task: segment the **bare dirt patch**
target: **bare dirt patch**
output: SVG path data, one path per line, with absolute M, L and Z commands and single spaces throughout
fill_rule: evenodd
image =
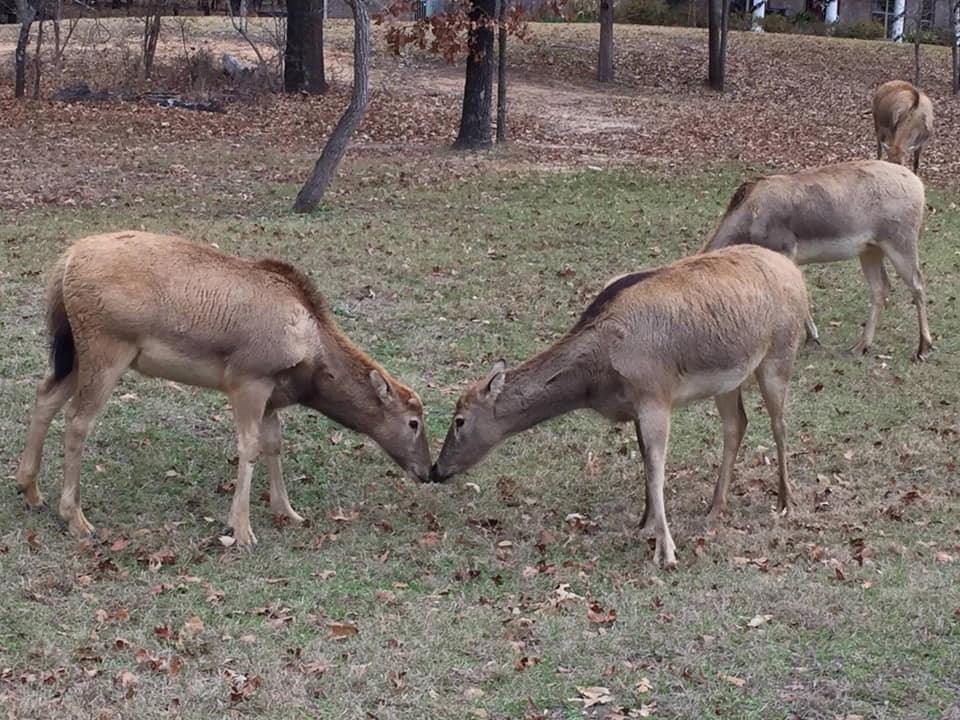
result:
M 349 155 L 352 162 L 384 159 L 403 166 L 410 182 L 427 184 L 495 167 L 538 168 L 647 163 L 674 167 L 728 160 L 763 167 L 793 168 L 873 155 L 871 120 L 864 114 L 873 88 L 883 80 L 911 75 L 911 49 L 881 43 L 734 32 L 730 51 L 729 92 L 718 96 L 703 87 L 706 37 L 702 31 L 617 26 L 617 83 L 608 87 L 592 81 L 596 28 L 585 26 L 534 26 L 531 42 L 513 44 L 510 92 L 510 149 L 499 154 L 454 158 L 446 151 L 456 132 L 462 88 L 462 69 L 412 54 L 398 60 L 379 48 L 375 64 L 372 106 Z M 0 206 L 10 209 L 53 202 L 111 203 L 153 188 L 183 188 L 183 182 L 222 184 L 225 192 L 254 192 L 256 180 L 243 170 L 251 165 L 270 166 L 270 180 L 299 183 L 348 100 L 351 71 L 349 23 L 330 22 L 327 51 L 335 87 L 320 99 L 268 97 L 229 104 L 227 114 L 213 115 L 149 107 L 139 103 L 66 104 L 49 101 L 14 102 L 7 94 L 0 102 L 5 121 L 0 140 L 17 151 L 0 158 L 0 172 L 12 181 L 0 194 Z M 923 177 L 938 184 L 953 185 L 960 165 L 951 148 L 960 143 L 960 128 L 949 120 L 957 100 L 949 94 L 949 56 L 945 48 L 924 47 L 924 83 L 938 112 L 936 135 L 924 151 Z M 46 76 L 44 94 L 82 77 L 102 87 L 121 76 L 131 57 L 131 21 L 108 21 L 109 37 L 128 48 L 123 53 L 91 43 L 78 44 L 63 72 Z M 227 50 L 250 59 L 250 51 L 224 20 L 192 18 L 190 47 L 207 46 L 214 58 Z M 175 64 L 185 49 L 172 32 L 160 49 L 160 63 Z M 0 61 L 10 66 L 11 29 L 0 30 Z M 259 31 L 265 38 L 269 29 L 262 19 Z

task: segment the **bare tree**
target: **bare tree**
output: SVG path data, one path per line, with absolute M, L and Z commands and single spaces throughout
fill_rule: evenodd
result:
M 31 26 L 38 13 L 39 4 L 33 4 L 38 0 L 16 0 L 17 15 L 20 25 L 15 53 L 15 98 L 25 97 L 26 89 L 27 51 Z
M 599 0 L 599 10 L 600 34 L 597 79 L 601 82 L 612 82 L 614 78 L 614 57 L 613 34 L 614 8 L 612 0 Z
M 710 87 L 720 92 L 724 91 L 725 77 L 725 65 L 728 29 L 729 7 L 729 0 L 708 0 L 709 10 L 708 24 L 709 28 L 709 43 L 708 80 Z
M 507 138 L 507 45 L 506 8 L 509 0 L 499 0 L 498 19 L 498 63 L 496 140 L 498 144 L 506 142 Z
M 162 17 L 165 4 L 165 0 L 153 0 L 145 9 L 142 40 L 143 77 L 149 79 L 151 75 L 162 24 Z
M 953 32 L 952 55 L 952 86 L 954 95 L 960 92 L 960 0 L 957 0 L 953 7 Z
M 323 94 L 327 89 L 324 64 L 323 43 L 323 0 L 287 0 L 288 15 L 287 24 L 286 43 L 284 55 L 284 76 L 283 89 L 287 92 L 305 92 L 311 94 Z
M 63 55 L 80 21 L 82 13 L 77 14 L 67 20 L 66 27 L 66 33 L 62 33 L 63 12 L 64 0 L 56 0 L 56 8 L 52 20 L 54 40 L 54 66 L 57 71 L 62 70 Z M 72 1 L 83 10 L 91 10 L 90 6 L 78 0 Z
M 41 73 L 41 60 L 44 31 L 44 14 L 42 6 L 39 13 L 39 19 L 37 37 L 34 60 L 34 84 L 33 99 L 39 99 L 40 95 Z
M 496 11 L 495 0 L 472 0 L 469 14 L 470 26 L 468 33 L 468 51 L 461 119 L 458 135 L 453 148 L 469 150 L 485 148 L 491 146 L 491 115 L 494 60 L 492 20 Z
M 245 0 L 227 0 L 226 5 L 231 23 L 234 29 L 247 43 L 251 48 L 256 56 L 259 64 L 261 68 L 265 66 L 265 60 L 259 48 L 251 38 L 248 31 L 248 20 Z
M 293 210 L 299 213 L 311 212 L 317 208 L 345 153 L 350 139 L 363 118 L 368 102 L 368 86 L 370 55 L 370 17 L 364 0 L 347 0 L 354 16 L 354 80 L 350 104 L 340 119 L 327 141 L 310 177 L 298 193 Z

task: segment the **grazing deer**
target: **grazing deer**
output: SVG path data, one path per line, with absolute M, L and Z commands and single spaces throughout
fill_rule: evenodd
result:
M 909 82 L 900 80 L 884 82 L 877 89 L 873 98 L 873 114 L 877 144 L 877 160 L 881 159 L 883 150 L 887 150 L 889 162 L 901 164 L 908 153 L 913 152 L 913 172 L 918 172 L 921 149 L 933 132 L 933 106 L 928 96 Z
M 927 320 L 925 286 L 919 264 L 918 245 L 924 210 L 925 195 L 923 183 L 905 167 L 881 161 L 865 160 L 828 165 L 791 174 L 773 175 L 745 182 L 735 192 L 722 219 L 703 247 L 705 251 L 743 243 L 756 244 L 783 253 L 799 264 L 831 262 L 858 257 L 870 290 L 870 306 L 861 339 L 849 349 L 854 354 L 864 354 L 873 342 L 878 320 L 891 286 L 882 261 L 886 257 L 910 290 L 917 310 L 920 338 L 916 358 L 922 361 L 933 348 Z M 806 320 L 808 336 L 817 340 L 818 334 L 811 317 Z
M 711 520 L 725 511 L 732 468 L 747 425 L 740 389 L 754 373 L 769 413 L 778 454 L 779 476 L 778 508 L 785 510 L 792 503 L 787 470 L 784 405 L 796 351 L 803 338 L 803 321 L 808 311 L 807 292 L 798 266 L 781 255 L 756 246 L 745 245 L 682 259 L 665 267 L 621 276 L 608 283 L 562 340 L 510 371 L 501 359 L 487 377 L 469 387 L 458 400 L 453 420 L 429 479 L 441 482 L 472 467 L 500 442 L 543 421 L 577 409 L 591 409 L 615 422 L 633 421 L 645 467 L 647 506 L 643 530 L 656 536 L 655 560 L 669 567 L 676 565 L 675 547 L 666 521 L 663 492 L 667 446 L 673 406 L 714 396 L 723 426 L 723 458 L 710 509 Z
M 52 419 L 68 401 L 65 424 L 64 484 L 58 511 L 74 535 L 85 536 L 94 530 L 81 511 L 79 488 L 82 447 L 98 412 L 123 373 L 131 367 L 144 375 L 224 391 L 231 401 L 238 436 L 239 470 L 228 521 L 239 546 L 256 543 L 248 516 L 253 465 L 262 450 L 268 471 L 272 512 L 299 524 L 303 519 L 290 505 L 281 470 L 281 427 L 277 410 L 296 403 L 315 409 L 344 426 L 370 435 L 401 467 L 422 480 L 427 477 L 430 461 L 420 398 L 358 349 L 336 325 L 321 295 L 303 273 L 277 260 L 246 260 L 177 238 L 140 232 L 124 232 L 87 237 L 74 243 L 54 266 L 47 293 L 48 326 L 52 339 L 52 370 L 39 386 L 16 482 L 32 508 L 43 503 L 37 483 L 45 437 Z

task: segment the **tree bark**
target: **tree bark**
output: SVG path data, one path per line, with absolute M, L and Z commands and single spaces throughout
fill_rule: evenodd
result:
M 324 94 L 328 88 L 325 73 L 323 47 L 323 0 L 287 0 L 287 35 L 284 59 L 284 91 L 289 92 L 305 92 L 311 94 Z
M 709 15 L 708 32 L 709 43 L 708 60 L 708 80 L 710 87 L 719 92 L 723 92 L 725 80 L 725 66 L 730 0 L 708 0 Z
M 354 18 L 354 78 L 351 102 L 328 139 L 310 177 L 298 194 L 293 209 L 299 213 L 312 212 L 318 207 L 333 176 L 346 151 L 350 138 L 363 118 L 368 102 L 368 84 L 370 53 L 370 17 L 364 0 L 347 0 L 352 10 Z
M 15 78 L 14 97 L 19 98 L 24 97 L 26 92 L 27 51 L 31 26 L 37 12 L 36 8 L 26 0 L 17 0 L 16 6 L 20 25 L 15 53 Z
M 614 13 L 613 0 L 599 0 L 599 10 L 600 32 L 597 78 L 599 82 L 612 82 L 614 78 L 614 60 L 613 27 Z
M 40 95 L 41 73 L 41 62 L 42 48 L 44 29 L 44 16 L 41 12 L 38 24 L 38 31 L 37 40 L 35 48 L 34 65 L 34 78 L 33 99 L 39 99 Z
M 472 24 L 468 34 L 468 52 L 461 121 L 458 136 L 453 147 L 457 149 L 479 149 L 491 146 L 491 114 L 494 61 L 492 21 L 496 11 L 496 0 L 472 0 L 472 7 L 469 16 Z
M 498 35 L 498 65 L 497 88 L 497 107 L 496 140 L 498 144 L 506 142 L 507 138 L 507 47 L 506 11 L 508 0 L 499 0 L 498 20 L 499 24 Z
M 952 87 L 954 95 L 960 93 L 960 0 L 957 0 L 953 7 L 953 22 L 954 34 L 952 48 Z
M 721 39 L 723 19 L 722 14 L 723 0 L 708 0 L 708 82 L 711 88 L 718 91 L 723 91 L 723 62 L 721 52 Z
M 157 46 L 162 24 L 163 7 L 165 0 L 153 0 L 152 6 L 148 6 L 143 20 L 144 24 L 142 41 L 143 67 L 144 76 L 147 80 L 151 77 Z
M 719 90 L 723 92 L 725 88 L 726 66 L 727 45 L 729 33 L 730 0 L 721 0 L 721 10 L 722 16 L 720 40 L 720 86 Z
M 921 73 L 921 15 L 919 9 L 917 12 L 917 19 L 914 36 L 914 78 L 913 83 L 915 87 L 920 87 Z

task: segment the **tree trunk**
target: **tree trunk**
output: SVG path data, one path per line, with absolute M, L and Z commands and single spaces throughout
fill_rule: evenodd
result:
M 468 52 L 461 121 L 458 136 L 453 147 L 457 149 L 477 149 L 489 147 L 491 143 L 491 117 L 493 73 L 494 67 L 493 30 L 491 24 L 496 11 L 496 0 L 472 0 L 472 6 L 469 16 L 472 24 L 468 34 Z
M 905 0 L 894 0 L 893 11 L 893 19 L 890 32 L 890 38 L 895 42 L 899 43 L 903 42 L 904 36 Z
M 953 93 L 957 95 L 960 90 L 960 0 L 957 0 L 953 8 L 953 20 L 954 34 L 952 50 L 952 65 L 953 71 L 952 75 Z
M 354 81 L 350 104 L 327 141 L 310 177 L 297 195 L 294 210 L 299 213 L 311 212 L 318 207 L 335 172 L 346 151 L 349 140 L 363 118 L 368 102 L 368 84 L 370 53 L 370 18 L 364 0 L 347 0 L 352 10 L 354 18 Z
M 725 88 L 725 78 L 727 46 L 729 33 L 730 0 L 721 0 L 721 9 L 722 17 L 720 39 L 720 85 L 719 89 L 722 93 Z
M 600 35 L 597 78 L 599 82 L 612 82 L 614 78 L 614 61 L 613 28 L 614 13 L 613 0 L 599 0 Z
M 162 25 L 163 4 L 165 0 L 153 0 L 153 5 L 146 8 L 146 13 L 143 19 L 144 23 L 142 45 L 144 78 L 150 79 L 156 54 L 157 45 Z
M 708 69 L 708 82 L 712 89 L 722 92 L 724 83 L 724 72 L 721 40 L 723 21 L 723 0 L 708 0 L 708 40 L 709 46 Z
M 40 95 L 41 71 L 41 57 L 44 29 L 43 14 L 41 14 L 39 19 L 37 40 L 35 48 L 34 67 L 34 80 L 33 99 L 39 99 Z
M 921 73 L 921 20 L 920 13 L 918 10 L 917 17 L 917 21 L 914 36 L 914 78 L 913 83 L 915 87 L 920 87 Z
M 324 0 L 288 0 L 287 36 L 284 58 L 284 91 L 289 92 L 305 92 L 311 94 L 324 94 L 328 88 L 325 76 L 323 48 L 323 14 Z
M 25 97 L 26 85 L 27 51 L 31 26 L 36 14 L 36 8 L 26 0 L 17 0 L 17 10 L 20 26 L 15 53 L 15 98 Z
M 507 138 L 507 45 L 506 10 L 508 0 L 499 0 L 500 4 L 498 15 L 499 24 L 498 35 L 498 67 L 497 90 L 497 112 L 496 139 L 498 144 L 506 142 Z

